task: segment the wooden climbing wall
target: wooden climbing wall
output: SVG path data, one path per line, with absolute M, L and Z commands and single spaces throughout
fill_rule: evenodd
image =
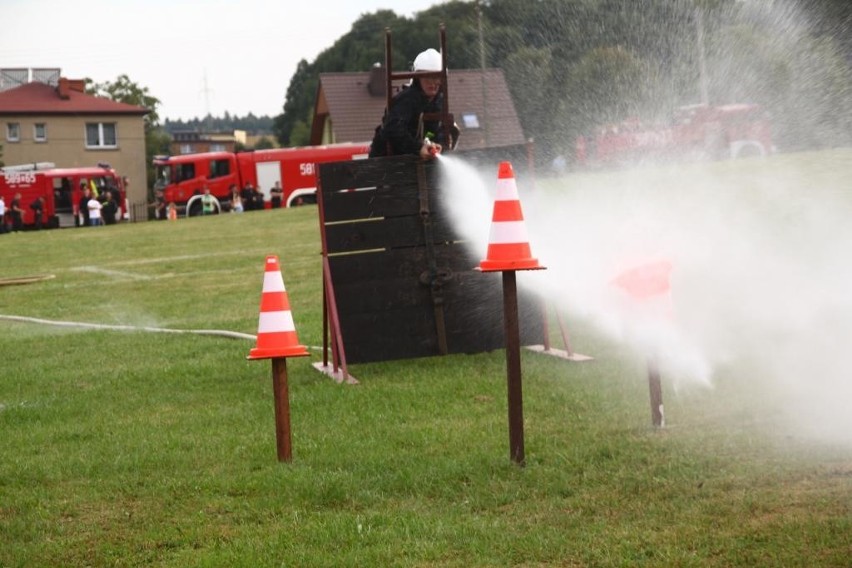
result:
M 331 313 L 331 333 L 340 335 L 346 360 L 349 364 L 460 353 L 476 353 L 504 348 L 501 277 L 499 273 L 483 273 L 474 269 L 482 259 L 473 257 L 443 212 L 454 205 L 439 184 L 438 162 L 425 162 L 413 156 L 404 156 L 322 164 L 318 167 L 318 199 L 325 265 L 329 271 L 326 289 L 336 309 Z M 541 302 L 523 291 L 518 299 L 522 345 L 543 343 L 544 321 Z M 512 161 L 519 180 L 523 179 L 527 157 L 524 145 L 481 151 L 454 154 L 482 167 L 493 166 L 496 181 L 497 164 L 503 160 Z

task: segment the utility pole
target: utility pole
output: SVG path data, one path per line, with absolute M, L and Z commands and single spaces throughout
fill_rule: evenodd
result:
M 480 0 L 476 0 L 476 7 L 480 58 L 481 78 L 483 106 L 484 143 L 485 147 L 489 147 L 489 129 L 488 106 L 487 96 L 486 73 L 486 62 L 485 45 L 483 27 L 482 9 Z
M 695 9 L 698 58 L 699 70 L 699 85 L 701 101 L 702 105 L 709 105 L 709 85 L 706 66 L 705 39 L 705 34 L 702 8 L 696 4 Z
M 205 67 L 203 75 L 203 86 L 201 91 L 204 95 L 205 107 L 205 111 L 206 129 L 209 134 L 212 129 L 210 105 L 210 96 L 211 90 L 208 85 L 207 74 Z

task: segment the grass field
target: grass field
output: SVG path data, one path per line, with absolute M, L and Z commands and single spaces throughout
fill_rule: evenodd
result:
M 664 375 L 667 428 L 651 428 L 645 360 L 580 321 L 572 321 L 573 348 L 595 360 L 575 364 L 529 352 L 522 353 L 527 466 L 521 468 L 509 461 L 504 352 L 358 365 L 349 370 L 362 381 L 359 386 L 338 385 L 309 366 L 321 356 L 288 360 L 294 459 L 287 465 L 276 460 L 270 363 L 246 360 L 252 341 L 211 336 L 63 327 L 0 318 L 0 566 L 778 566 L 849 566 L 852 555 L 852 448 L 814 442 L 780 427 L 760 380 L 743 381 L 743 369 L 718 369 L 712 389 L 675 389 Z M 0 235 L 0 278 L 51 274 L 54 278 L 26 285 L 0 286 L 0 314 L 62 321 L 192 330 L 207 329 L 255 334 L 265 254 L 278 254 L 301 344 L 322 345 L 321 260 L 316 207 L 105 227 Z M 817 166 L 801 174 L 804 186 L 828 174 Z M 778 156 L 775 167 L 782 170 L 798 158 Z

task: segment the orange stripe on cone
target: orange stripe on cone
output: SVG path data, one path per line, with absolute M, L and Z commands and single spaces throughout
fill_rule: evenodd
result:
M 528 270 L 546 268 L 539 264 L 538 259 L 532 257 L 513 170 L 510 162 L 505 161 L 500 163 L 498 172 L 497 193 L 493 207 L 492 222 L 486 259 L 481 261 L 478 270 L 485 271 Z
M 266 259 L 266 263 L 261 300 L 256 347 L 250 351 L 248 359 L 260 359 L 303 356 L 309 355 L 304 345 L 299 344 L 290 308 L 289 300 L 283 281 L 277 256 L 269 255 Z

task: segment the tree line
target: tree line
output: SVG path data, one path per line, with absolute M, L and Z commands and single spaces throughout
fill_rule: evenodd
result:
M 256 116 L 250 112 L 245 116 L 231 115 L 227 110 L 222 117 L 216 117 L 209 114 L 204 117 L 185 120 L 181 119 L 174 120 L 166 118 L 163 124 L 163 129 L 170 134 L 180 131 L 219 132 L 227 132 L 237 130 L 242 130 L 254 135 L 272 134 L 273 117 L 267 116 Z
M 449 69 L 503 68 L 526 137 L 536 140 L 537 155 L 569 154 L 576 136 L 591 133 L 596 127 L 634 117 L 651 122 L 663 121 L 679 106 L 701 102 L 712 104 L 756 103 L 764 107 L 772 118 L 775 141 L 782 151 L 852 144 L 852 4 L 846 0 L 452 0 L 406 18 L 386 9 L 362 15 L 348 31 L 312 61 L 302 60 L 290 80 L 281 114 L 274 117 L 211 117 L 160 124 L 156 109 L 160 101 L 122 75 L 116 82 L 90 86 L 92 92 L 155 110 L 145 118 L 148 157 L 168 150 L 169 130 L 211 124 L 219 129 L 257 131 L 269 127 L 282 147 L 308 144 L 319 75 L 325 72 L 363 72 L 384 59 L 385 29 L 391 29 L 396 71 L 405 70 L 420 50 L 438 46 L 439 25 L 445 24 Z
M 301 61 L 289 84 L 282 113 L 275 118 L 274 132 L 282 145 L 307 144 L 319 73 L 366 70 L 384 59 L 384 32 L 391 29 L 396 70 L 403 70 L 421 49 L 437 46 L 439 23 L 446 24 L 449 69 L 495 67 L 503 69 L 526 136 L 535 139 L 538 148 L 556 153 L 570 152 L 573 139 L 601 125 L 635 117 L 652 122 L 664 120 L 679 106 L 702 102 L 717 104 L 749 102 L 762 105 L 772 117 L 777 143 L 783 149 L 800 149 L 852 143 L 852 4 L 845 0 L 494 0 L 475 2 L 452 1 L 432 7 L 410 19 L 386 10 L 363 15 L 344 36 L 310 62 Z

